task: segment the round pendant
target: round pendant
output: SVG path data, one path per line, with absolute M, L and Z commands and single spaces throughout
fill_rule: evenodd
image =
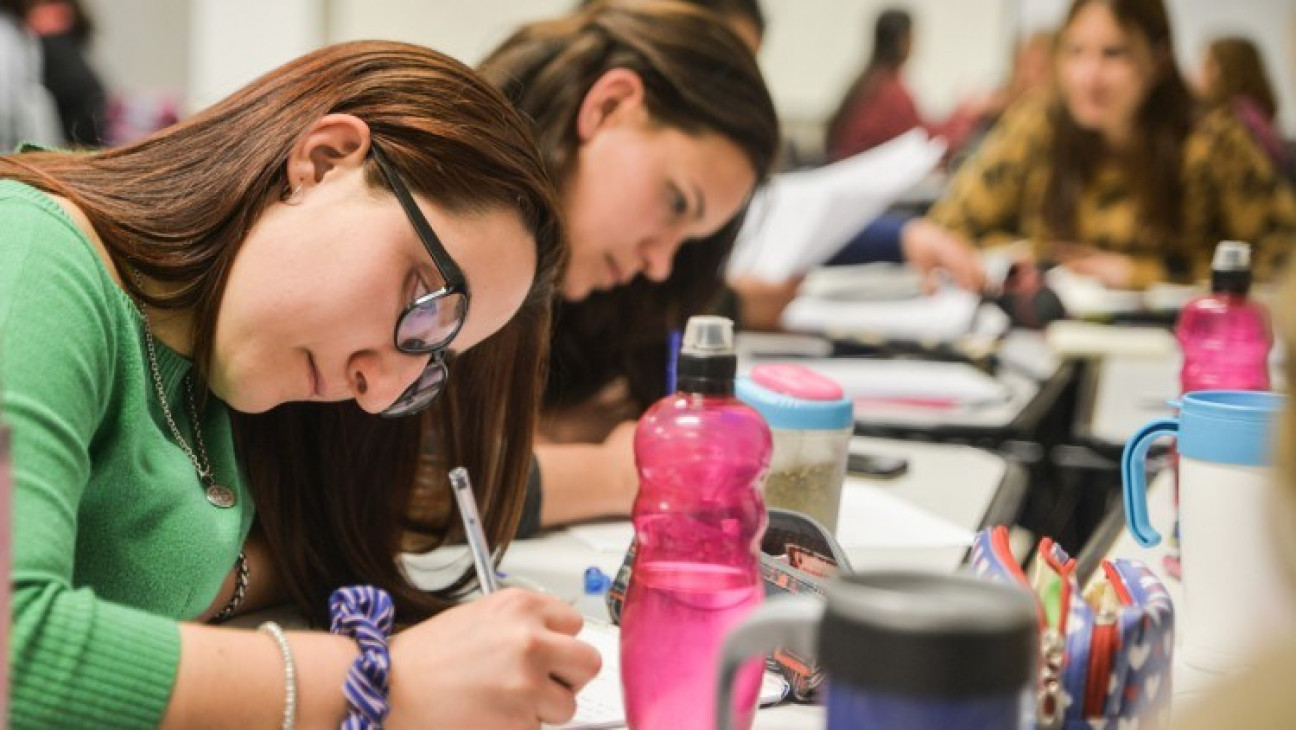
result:
M 230 488 L 217 484 L 212 484 L 205 489 L 206 497 L 210 504 L 223 509 L 232 508 L 237 502 L 237 498 L 235 492 Z

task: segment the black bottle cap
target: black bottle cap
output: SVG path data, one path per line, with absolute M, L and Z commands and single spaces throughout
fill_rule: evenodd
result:
M 733 341 L 733 321 L 726 318 L 715 316 L 695 316 L 689 318 L 677 364 L 677 389 L 681 392 L 724 395 L 733 393 L 736 370 L 736 358 Z

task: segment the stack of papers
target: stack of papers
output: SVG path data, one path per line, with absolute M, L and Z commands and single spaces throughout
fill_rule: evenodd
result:
M 945 287 L 930 296 L 878 301 L 851 301 L 814 297 L 798 297 L 784 310 L 782 321 L 783 327 L 795 332 L 822 334 L 841 339 L 865 336 L 872 336 L 887 340 L 910 341 L 951 341 L 971 333 L 981 301 L 980 295 L 953 287 Z

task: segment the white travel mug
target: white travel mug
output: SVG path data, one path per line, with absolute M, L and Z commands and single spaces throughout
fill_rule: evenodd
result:
M 1160 543 L 1161 536 L 1147 522 L 1145 459 L 1151 442 L 1161 436 L 1176 436 L 1179 456 L 1179 510 L 1183 596 L 1180 651 L 1182 661 L 1205 671 L 1226 672 L 1242 667 L 1253 654 L 1285 636 L 1296 635 L 1296 607 L 1273 528 L 1280 495 L 1271 461 L 1276 418 L 1285 404 L 1283 395 L 1253 391 L 1199 391 L 1184 395 L 1177 418 L 1160 419 L 1144 426 L 1127 444 L 1122 460 L 1127 525 L 1136 540 L 1146 548 Z

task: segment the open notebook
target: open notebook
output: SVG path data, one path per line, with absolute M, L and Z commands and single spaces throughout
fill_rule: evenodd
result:
M 626 723 L 621 684 L 619 661 L 619 628 L 611 624 L 587 619 L 578 637 L 597 648 L 603 661 L 600 673 L 582 690 L 577 699 L 577 712 L 572 721 L 560 726 L 544 725 L 547 730 L 578 730 L 625 727 Z M 763 706 L 783 701 L 788 692 L 788 686 L 781 676 L 767 671 L 759 693 L 759 703 Z

